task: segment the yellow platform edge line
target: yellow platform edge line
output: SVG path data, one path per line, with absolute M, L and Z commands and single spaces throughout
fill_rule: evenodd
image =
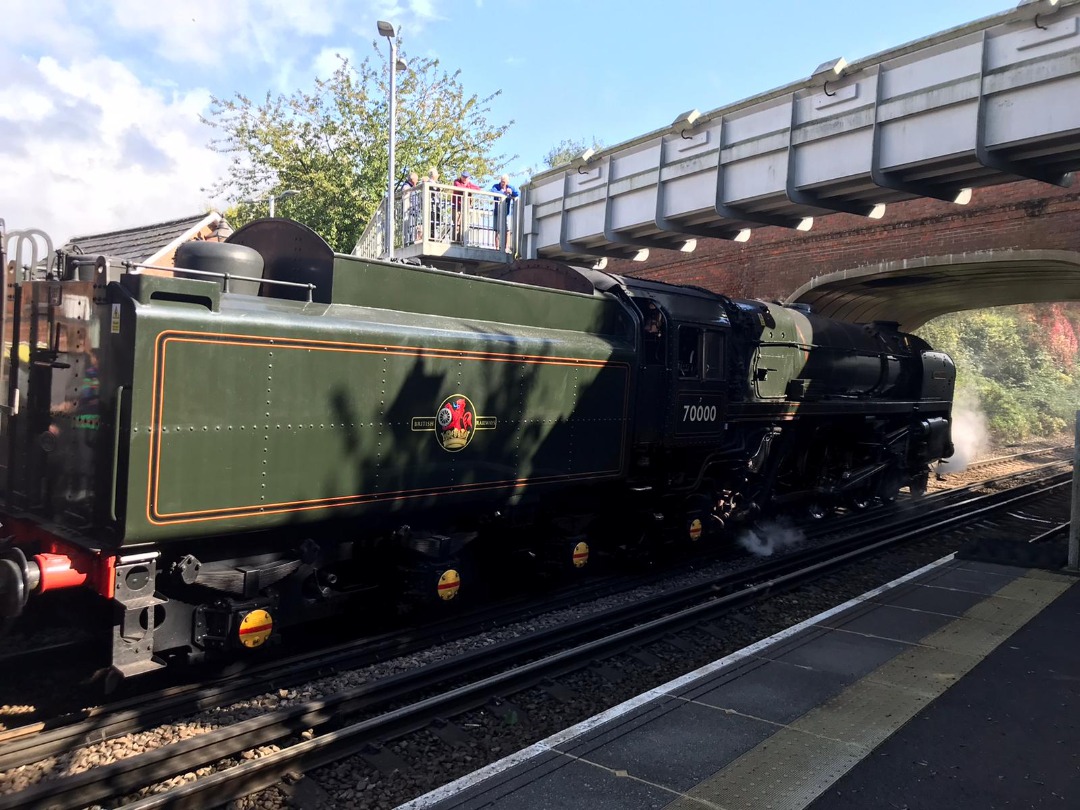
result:
M 1074 584 L 1075 578 L 1034 570 L 1006 584 L 1000 590 L 874 670 L 825 703 L 804 714 L 666 806 L 670 810 L 701 810 L 702 806 L 725 810 L 802 810 L 883 742 Z M 1012 610 L 994 609 L 990 618 L 983 601 L 1009 599 Z

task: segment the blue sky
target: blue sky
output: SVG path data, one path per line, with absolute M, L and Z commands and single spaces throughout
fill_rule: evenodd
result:
M 204 4 L 164 0 L 5 0 L 5 47 L 0 53 L 0 214 L 10 228 L 42 227 L 59 243 L 74 234 L 110 230 L 182 216 L 230 201 L 212 198 L 204 190 L 224 173 L 225 159 L 207 148 L 210 130 L 198 120 L 212 95 L 290 93 L 332 70 L 337 52 L 360 59 L 372 53 L 378 18 L 398 24 L 406 52 L 437 57 L 448 70 L 460 69 L 465 90 L 482 96 L 502 90 L 493 104 L 492 121 L 515 120 L 499 151 L 518 156 L 506 166 L 514 183 L 523 183 L 548 149 L 563 139 L 597 139 L 609 146 L 669 124 L 678 114 L 695 107 L 703 112 L 807 77 L 819 63 L 842 56 L 851 61 L 1013 7 L 1002 0 L 910 0 L 880 3 L 850 0 L 759 0 L 755 3 L 720 0 L 669 0 L 663 3 L 551 0 L 230 0 Z

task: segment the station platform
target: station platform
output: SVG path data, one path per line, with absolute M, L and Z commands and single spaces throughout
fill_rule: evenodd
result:
M 1079 807 L 1080 791 L 1080 588 L 1075 577 L 1053 572 L 948 557 L 624 703 L 404 805 L 403 810 L 478 810 L 483 807 L 522 810 L 656 808 L 746 810 L 917 808 Z

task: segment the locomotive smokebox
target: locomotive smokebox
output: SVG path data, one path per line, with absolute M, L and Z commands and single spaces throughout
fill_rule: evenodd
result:
M 177 249 L 174 260 L 177 277 L 188 277 L 205 280 L 218 280 L 226 292 L 258 295 L 260 283 L 254 280 L 231 280 L 235 276 L 241 276 L 247 279 L 259 279 L 263 278 L 264 260 L 260 253 L 247 246 L 236 244 L 200 241 L 187 241 Z M 227 286 L 224 278 L 202 275 L 203 272 L 230 276 Z M 183 269 L 198 271 L 190 274 L 184 274 Z

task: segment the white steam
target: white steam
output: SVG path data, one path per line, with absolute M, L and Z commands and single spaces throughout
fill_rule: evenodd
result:
M 964 471 L 973 460 L 987 452 L 990 446 L 990 440 L 986 417 L 980 409 L 976 399 L 966 397 L 954 403 L 952 429 L 952 439 L 955 450 L 953 456 L 939 464 L 937 470 L 938 474 L 958 473 Z
M 772 555 L 777 551 L 783 550 L 797 545 L 805 540 L 805 536 L 802 531 L 792 526 L 783 519 L 764 521 L 757 523 L 740 534 L 737 541 L 742 548 L 756 556 L 767 557 Z

